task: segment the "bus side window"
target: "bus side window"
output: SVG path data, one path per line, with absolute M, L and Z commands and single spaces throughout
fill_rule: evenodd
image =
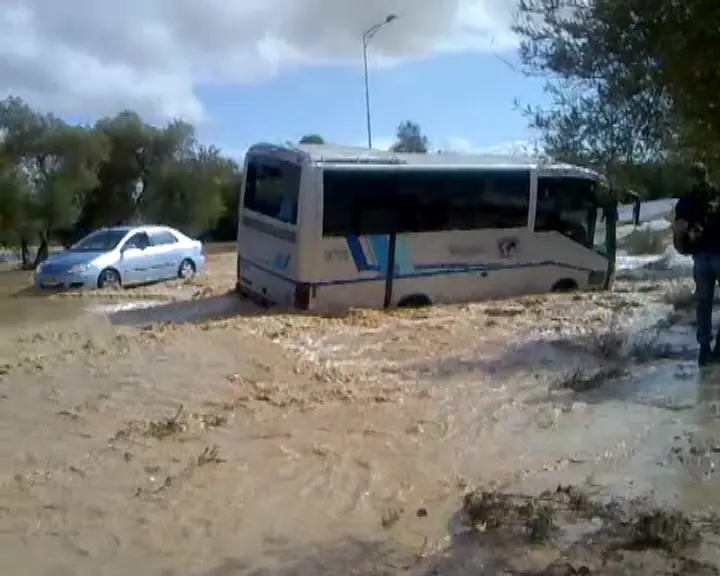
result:
M 355 197 L 355 209 L 358 216 L 356 235 L 387 234 L 404 231 L 403 216 L 409 214 L 409 208 L 404 201 L 398 186 L 399 180 L 398 175 L 389 172 L 373 178 L 373 183 L 365 190 L 359 190 Z

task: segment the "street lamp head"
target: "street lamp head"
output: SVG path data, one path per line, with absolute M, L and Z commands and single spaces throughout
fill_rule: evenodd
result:
M 397 19 L 398 17 L 398 16 L 394 14 L 391 14 L 387 16 L 385 20 L 385 23 L 390 23 Z

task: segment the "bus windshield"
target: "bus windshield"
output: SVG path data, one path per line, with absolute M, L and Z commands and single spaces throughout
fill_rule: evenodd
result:
M 617 199 L 606 185 L 600 183 L 599 188 L 598 196 L 600 203 L 595 234 L 594 248 L 598 252 L 612 259 L 616 251 L 617 237 L 616 239 L 618 216 L 618 206 Z
M 297 224 L 298 214 L 298 204 L 301 167 L 295 164 L 271 157 L 250 156 L 247 161 L 245 171 L 244 209 L 255 212 L 269 218 L 293 225 Z
M 538 192 L 535 230 L 540 232 L 557 231 L 588 248 L 595 249 L 595 241 L 596 229 L 600 204 L 596 180 L 573 177 L 538 177 Z

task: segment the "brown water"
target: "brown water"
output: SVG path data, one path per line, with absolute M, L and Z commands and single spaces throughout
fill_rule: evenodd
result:
M 41 324 L 46 321 L 69 319 L 76 317 L 81 310 L 76 303 L 69 300 L 60 305 L 43 295 L 35 293 L 30 287 L 32 282 L 32 275 L 23 271 L 16 271 L 0 270 L 0 322 L 6 327 L 22 324 Z
M 0 555 L 9 574 L 401 574 L 430 568 L 427 562 L 446 546 L 449 526 L 466 486 L 493 483 L 531 492 L 562 482 L 588 483 L 616 496 L 655 491 L 658 499 L 692 511 L 717 503 L 719 494 L 712 449 L 684 459 L 691 443 L 720 441 L 714 385 L 702 381 L 689 360 L 680 359 L 634 368 L 628 376 L 583 394 L 550 390 L 570 370 L 608 364 L 594 352 L 578 353 L 562 335 L 600 331 L 621 308 L 624 322 L 643 315 L 662 294 L 650 292 L 527 299 L 521 302 L 452 307 L 394 314 L 356 313 L 340 319 L 266 313 L 222 293 L 230 287 L 231 259 L 217 258 L 204 285 L 148 287 L 116 295 L 35 297 L 21 291 L 23 281 L 5 280 L 0 321 Z M 169 303 L 153 310 L 122 310 L 107 315 L 87 312 L 102 304 L 156 299 Z M 463 574 L 478 563 L 476 545 L 473 554 L 454 554 L 442 573 Z M 687 340 L 689 328 L 674 337 Z

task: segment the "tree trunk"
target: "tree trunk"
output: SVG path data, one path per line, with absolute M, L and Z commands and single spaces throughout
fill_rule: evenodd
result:
M 25 270 L 30 270 L 34 268 L 32 260 L 30 254 L 29 244 L 27 238 L 23 236 L 21 239 L 21 250 L 22 268 Z
M 34 261 L 32 267 L 34 269 L 47 259 L 49 255 L 49 249 L 48 234 L 40 234 L 40 244 L 36 253 Z

